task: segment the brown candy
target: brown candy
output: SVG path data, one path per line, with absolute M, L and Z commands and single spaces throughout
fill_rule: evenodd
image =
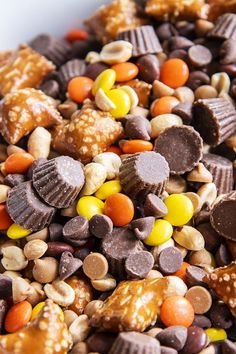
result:
M 150 252 L 146 251 L 141 251 L 130 255 L 126 260 L 125 265 L 125 269 L 128 275 L 132 278 L 145 278 L 153 267 L 154 263 L 154 259 L 152 254 Z
M 232 13 L 227 13 L 218 17 L 216 21 L 215 25 L 213 28 L 208 34 L 209 37 L 217 38 L 222 39 L 230 39 L 228 38 L 236 39 L 236 15 Z
M 159 354 L 160 352 L 160 345 L 158 341 L 150 336 L 143 334 L 135 332 L 130 332 L 126 333 L 124 332 L 119 334 L 114 343 L 110 351 L 109 350 L 109 354 L 118 354 L 122 353 L 133 354 Z
M 41 91 L 30 88 L 25 88 L 6 95 L 0 104 L 0 131 L 6 141 L 10 144 L 15 144 L 24 136 L 28 134 L 37 127 L 50 127 L 56 124 L 60 124 L 62 122 L 62 118 L 55 107 L 55 101 L 51 98 L 47 96 Z

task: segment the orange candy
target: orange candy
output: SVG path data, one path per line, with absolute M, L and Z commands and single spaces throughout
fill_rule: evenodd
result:
M 67 90 L 70 98 L 74 101 L 78 103 L 83 103 L 83 101 L 87 98 L 91 98 L 92 92 L 91 94 L 93 84 L 94 82 L 93 80 L 87 77 L 83 76 L 79 76 L 70 80 L 68 86 Z
M 32 312 L 32 308 L 31 304 L 27 301 L 22 301 L 12 306 L 7 313 L 5 319 L 5 330 L 10 333 L 16 332 L 18 330 L 24 327 L 30 320 Z
M 173 274 L 171 275 L 176 276 L 177 276 L 183 280 L 185 283 L 186 281 L 186 272 L 187 268 L 191 265 L 190 264 L 186 262 L 182 262 L 182 264 L 179 270 Z
M 7 174 L 11 174 L 10 173 L 14 174 L 18 173 L 21 174 L 27 172 L 27 171 L 32 164 L 34 160 L 34 158 L 31 154 L 24 152 L 18 152 L 14 153 L 7 158 L 4 164 L 4 167 Z
M 105 151 L 107 152 L 112 152 L 120 156 L 122 154 L 122 150 L 118 147 L 116 146 L 112 146 Z
M 6 209 L 6 205 L 4 204 L 0 204 L 0 230 L 5 230 L 9 228 L 13 223 L 13 222 L 10 217 Z
M 69 42 L 73 42 L 79 40 L 84 40 L 88 39 L 89 35 L 87 31 L 80 29 L 73 29 L 67 33 L 66 38 Z
M 177 88 L 182 86 L 187 82 L 189 75 L 189 70 L 187 64 L 182 60 L 178 58 L 174 58 L 166 61 L 162 66 L 160 72 L 160 80 L 165 84 L 171 87 L 172 88 Z
M 116 73 L 116 81 L 119 82 L 123 82 L 128 81 L 133 79 L 137 76 L 139 71 L 138 67 L 134 64 L 130 62 L 126 62 L 124 63 L 120 63 L 112 66 L 112 68 Z
M 141 140 L 135 139 L 137 140 L 129 140 L 124 142 L 121 147 L 122 151 L 126 154 L 130 154 L 139 152 L 148 151 L 152 151 L 153 149 L 153 145 L 152 143 L 147 141 Z
M 163 114 L 171 113 L 173 108 L 181 102 L 176 98 L 171 96 L 165 96 L 158 99 L 154 100 L 151 106 L 151 115 L 154 117 Z
M 191 325 L 194 319 L 194 311 L 193 307 L 189 301 L 185 298 L 182 296 L 171 296 L 167 298 L 166 298 L 163 303 L 161 307 L 160 316 L 161 320 L 167 327 L 177 325 L 178 325 L 186 327 L 192 326 Z
M 121 193 L 114 193 L 107 198 L 105 202 L 104 210 L 104 214 L 110 217 L 113 222 L 114 226 L 122 226 L 126 225 L 130 223 L 134 216 L 134 207 L 133 203 L 130 198 L 125 195 Z

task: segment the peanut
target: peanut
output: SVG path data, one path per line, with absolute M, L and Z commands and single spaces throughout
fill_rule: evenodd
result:
M 49 131 L 42 127 L 37 127 L 31 134 L 28 140 L 28 151 L 35 159 L 42 158 L 48 158 L 50 150 L 51 138 L 51 134 Z
M 95 193 L 101 186 L 105 181 L 107 176 L 106 170 L 102 164 L 93 162 L 88 164 L 84 167 L 85 180 L 85 184 L 80 194 L 81 196 L 86 195 L 91 195 Z
M 28 242 L 36 239 L 39 240 L 46 241 L 48 237 L 48 228 L 45 228 L 41 230 L 31 234 L 30 235 L 26 237 L 26 239 Z
M 3 257 L 1 261 L 1 262 L 3 266 L 6 270 L 16 271 L 24 269 L 27 266 L 28 262 L 25 257 L 22 249 L 16 246 L 7 246 L 9 247 L 4 247 L 2 250 Z
M 75 344 L 79 342 L 84 341 L 88 336 L 91 330 L 91 328 L 89 324 L 89 320 L 87 315 L 83 314 L 83 315 L 78 316 L 69 327 L 69 331 L 72 337 L 73 343 Z
M 27 243 L 24 248 L 24 253 L 26 257 L 29 260 L 33 260 L 42 257 L 43 255 L 46 251 L 48 247 L 46 242 L 43 241 L 39 239 L 34 239 L 36 240 L 32 240 Z
M 47 284 L 44 286 L 44 290 L 48 298 L 52 299 L 55 303 L 61 306 L 65 307 L 70 305 L 74 302 L 75 298 L 75 293 L 72 287 L 65 282 L 58 279 L 54 281 L 53 280 L 52 284 Z
M 84 313 L 90 318 L 92 317 L 95 312 L 103 306 L 103 301 L 99 300 L 93 300 L 89 302 L 86 306 L 84 310 Z
M 31 285 L 24 279 L 20 277 L 16 277 L 18 278 L 14 278 L 12 282 L 12 290 L 13 302 L 16 303 L 20 302 L 24 300 L 30 295 L 34 292 L 34 291 Z
M 0 203 L 4 203 L 7 199 L 7 197 L 8 193 L 11 188 L 8 186 L 1 184 L 0 185 Z
M 150 121 L 151 125 L 151 136 L 152 138 L 156 138 L 158 136 L 166 129 L 175 125 L 175 126 L 178 125 L 178 126 L 183 125 L 183 123 L 182 119 L 178 116 L 174 114 L 162 114 L 160 115 L 155 117 Z
M 173 236 L 174 240 L 180 245 L 188 250 L 194 251 L 198 251 L 204 248 L 205 244 L 205 242 L 204 238 L 200 232 L 196 229 L 190 226 L 185 225 L 181 228 L 180 228 L 175 229 Z
M 117 154 L 110 152 L 106 152 L 99 154 L 94 157 L 93 161 L 100 164 L 105 168 L 106 172 L 106 178 L 110 180 L 110 179 L 114 179 L 118 176 L 121 163 L 121 159 Z
M 102 279 L 91 280 L 91 283 L 92 285 L 96 290 L 104 292 L 104 291 L 108 291 L 113 290 L 116 286 L 116 281 L 114 277 L 112 275 L 108 274 Z
M 100 57 L 102 62 L 109 64 L 113 64 L 120 63 L 128 61 L 131 57 L 132 55 L 132 51 L 133 47 L 131 43 L 122 40 L 118 40 L 107 44 L 103 47 L 100 53 Z

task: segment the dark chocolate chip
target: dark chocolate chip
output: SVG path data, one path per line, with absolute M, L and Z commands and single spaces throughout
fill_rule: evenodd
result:
M 193 45 L 195 46 L 191 46 L 188 51 L 188 56 L 192 64 L 197 67 L 200 67 L 208 65 L 211 61 L 212 60 L 212 56 L 210 50 L 204 46 L 200 45 Z
M 214 302 L 210 310 L 209 311 L 208 315 L 212 323 L 212 326 L 216 328 L 218 328 L 229 329 L 233 324 L 233 317 L 230 311 L 226 305 L 224 303 L 216 301 L 217 302 Z
M 179 35 L 178 34 L 178 32 L 175 27 L 171 23 L 167 22 L 168 23 L 164 23 L 158 26 L 156 30 L 157 35 L 161 42 L 162 41 L 167 40 L 173 36 Z
M 161 345 L 162 345 L 176 349 L 177 351 L 181 350 L 184 346 L 187 338 L 187 328 L 182 326 L 171 326 L 167 328 L 166 328 L 156 335 L 156 338 L 160 341 Z
M 183 21 L 178 21 L 176 24 L 176 28 L 181 36 L 190 37 L 194 36 L 195 32 L 195 24 L 193 22 Z
M 4 322 L 6 314 L 7 314 L 8 308 L 7 302 L 5 300 L 1 299 L 0 302 L 0 333 L 3 334 L 4 330 Z
M 40 90 L 44 92 L 46 95 L 51 97 L 55 99 L 59 96 L 60 90 L 59 83 L 57 81 L 53 80 L 49 80 L 45 82 L 40 86 Z
M 161 349 L 161 353 L 159 354 L 178 354 L 178 352 L 174 349 L 169 347 L 163 346 L 161 346 L 160 349 Z
M 177 115 L 181 117 L 183 121 L 184 124 L 188 125 L 191 123 L 192 119 L 192 104 L 186 102 L 182 102 L 180 103 L 172 109 L 172 113 Z
M 12 187 L 14 187 L 20 184 L 21 183 L 25 182 L 25 176 L 21 174 L 8 174 L 4 179 L 4 183 L 9 186 Z
M 2 299 L 9 300 L 11 298 L 12 294 L 12 279 L 10 277 L 3 274 L 0 274 L 0 298 Z
M 152 84 L 154 80 L 155 80 L 159 79 L 160 73 L 159 62 L 158 58 L 155 55 L 149 54 L 142 56 L 138 59 L 136 63 L 139 69 L 139 73 L 138 75 L 139 79 Z
M 236 354 L 236 347 L 235 343 L 234 343 L 231 341 L 227 339 L 223 341 L 221 345 L 222 354 Z
M 188 80 L 186 84 L 186 85 L 194 91 L 200 86 L 205 85 L 206 85 L 210 84 L 210 80 L 209 76 L 205 73 L 201 71 L 194 71 L 189 74 L 189 76 Z
M 181 253 L 178 248 L 174 247 L 168 247 L 161 251 L 158 258 L 158 265 L 161 271 L 166 274 L 170 274 L 174 273 L 178 270 L 179 270 L 183 261 L 183 258 Z
M 225 266 L 231 263 L 232 259 L 231 255 L 228 250 L 226 246 L 222 243 L 219 247 L 215 255 L 215 258 L 216 264 L 218 267 Z
M 196 354 L 200 352 L 205 346 L 207 343 L 207 336 L 205 332 L 202 328 L 193 326 L 189 327 L 188 327 L 187 331 L 188 331 L 187 339 L 184 347 L 181 352 L 181 354 Z
M 194 43 L 192 41 L 185 37 L 181 36 L 172 36 L 168 41 L 168 47 L 169 51 L 173 51 L 177 49 L 187 49 L 194 45 Z
M 82 249 L 78 249 L 74 252 L 73 256 L 82 260 L 82 261 L 90 254 L 90 250 L 87 248 L 80 248 Z
M 128 257 L 125 262 L 125 269 L 127 274 L 132 278 L 145 278 L 149 272 L 153 267 L 154 263 L 154 259 L 151 253 L 147 251 L 139 251 L 141 252 L 134 253 L 128 256 Z
M 97 352 L 101 354 L 107 354 L 115 341 L 116 335 L 111 333 L 98 332 L 91 335 L 86 341 L 87 344 L 90 352 Z
M 150 217 L 146 217 L 138 219 L 132 221 L 130 225 L 136 237 L 140 240 L 144 240 L 148 237 L 151 232 L 154 225 L 155 219 L 153 216 L 148 216 Z
M 204 238 L 205 242 L 205 248 L 210 252 L 215 251 L 219 246 L 221 242 L 221 238 L 219 234 L 214 230 L 209 222 L 207 223 L 202 223 L 197 226 L 197 230 L 200 231 L 200 232 Z
M 96 63 L 92 63 L 87 66 L 86 70 L 84 75 L 87 77 L 92 78 L 90 79 L 95 80 L 100 73 L 109 68 L 109 65 L 106 64 L 101 62 L 94 62 Z
M 168 56 L 169 59 L 176 58 L 178 58 L 184 60 L 186 63 L 188 60 L 188 56 L 187 52 L 183 49 L 177 49 L 171 52 L 170 53 Z
M 203 269 L 196 266 L 194 266 L 190 265 L 186 270 L 186 276 L 187 282 L 189 286 L 194 286 L 198 285 L 202 286 L 206 286 L 204 279 L 207 274 Z
M 89 223 L 88 219 L 83 216 L 78 216 L 71 219 L 64 225 L 63 230 L 63 235 L 66 241 L 70 243 L 75 246 L 77 246 L 77 241 L 84 240 L 90 237 L 89 227 Z
M 71 53 L 71 57 L 74 58 L 84 59 L 89 52 L 91 51 L 95 51 L 100 52 L 101 48 L 102 50 L 102 46 L 101 44 L 95 37 L 91 36 L 90 36 L 88 40 L 82 40 L 74 41 L 72 44 Z
M 236 45 L 235 40 L 229 39 L 227 39 L 227 40 L 223 42 L 220 48 L 220 58 L 221 56 L 220 63 L 224 65 L 230 64 L 236 62 Z
M 60 242 L 47 242 L 48 248 L 45 254 L 45 256 L 53 257 L 58 258 L 64 253 L 62 252 L 67 252 L 74 253 L 74 248 L 66 243 Z
M 103 238 L 106 236 L 111 234 L 113 229 L 113 225 L 112 221 L 108 216 L 104 215 L 97 214 L 92 217 L 89 222 L 89 227 L 90 231 L 94 236 L 99 238 Z
M 66 251 L 62 253 L 59 265 L 59 274 L 60 280 L 64 280 L 71 276 L 72 275 L 81 267 L 83 263 L 80 259 L 76 258 L 73 257 L 72 253 Z
M 168 210 L 166 206 L 162 200 L 157 196 L 154 194 L 151 193 L 147 195 L 147 196 L 144 203 L 144 210 L 145 216 L 153 216 L 156 218 L 162 217 L 166 215 L 168 212 Z
M 150 140 L 151 129 L 151 125 L 149 121 L 145 117 L 139 116 L 129 116 L 129 117 L 126 122 L 125 127 L 125 134 L 128 138 L 133 139 L 139 139 L 146 140 L 146 141 Z
M 202 328 L 209 328 L 213 325 L 212 324 L 209 318 L 203 315 L 199 315 L 195 314 L 194 320 L 192 324 L 194 326 L 196 326 Z
M 49 226 L 49 238 L 51 242 L 57 241 L 61 241 L 62 239 L 62 235 L 63 225 L 56 223 L 51 223 Z
M 48 160 L 44 158 L 40 158 L 38 159 L 33 161 L 32 165 L 30 167 L 27 172 L 27 180 L 32 180 L 33 176 L 33 172 L 35 168 L 44 163 Z

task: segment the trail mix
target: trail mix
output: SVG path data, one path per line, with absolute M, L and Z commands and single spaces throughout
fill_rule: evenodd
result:
M 85 29 L 73 29 L 62 39 L 43 33 L 16 49 L 0 53 L 0 233 L 0 354 L 236 354 L 236 109 L 236 1 L 206 0 L 149 0 L 136 2 L 132 0 L 115 0 L 98 9 L 85 23 Z

